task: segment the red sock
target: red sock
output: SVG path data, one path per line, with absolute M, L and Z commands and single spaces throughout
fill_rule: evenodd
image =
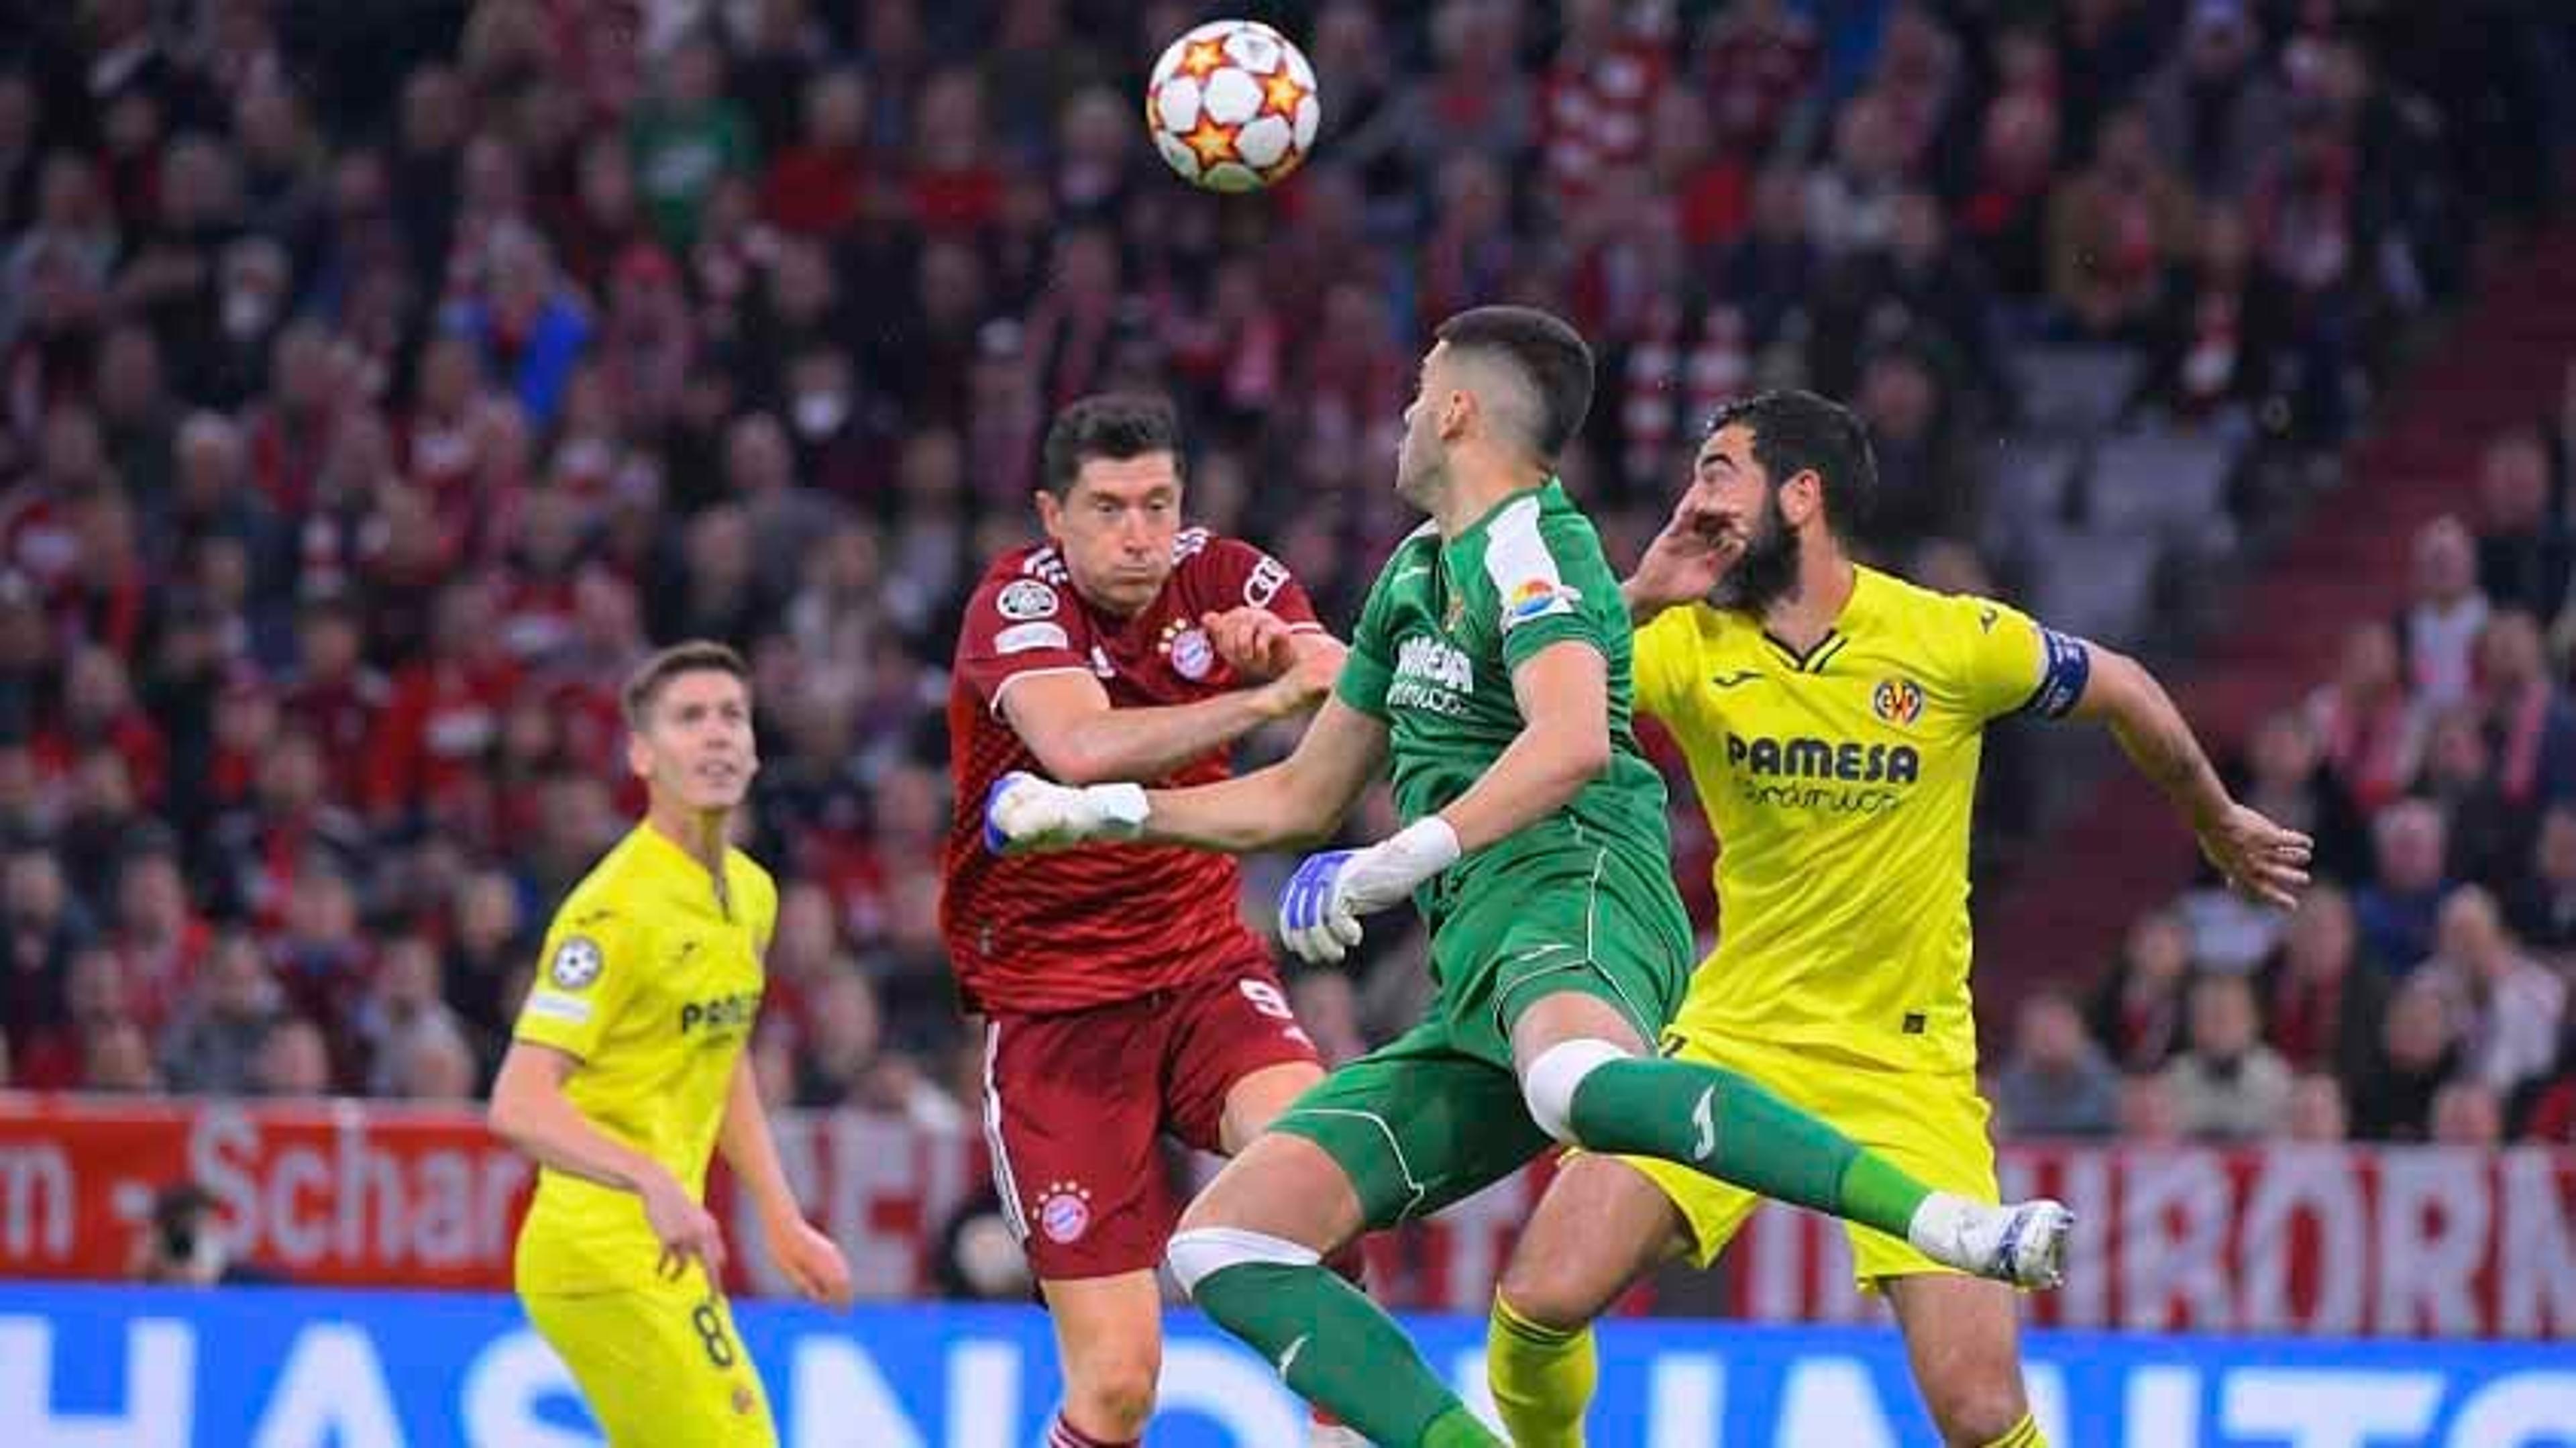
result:
M 1091 1437 L 1072 1427 L 1060 1411 L 1051 1424 L 1045 1443 L 1045 1448 L 1139 1448 L 1140 1440 L 1110 1440 Z

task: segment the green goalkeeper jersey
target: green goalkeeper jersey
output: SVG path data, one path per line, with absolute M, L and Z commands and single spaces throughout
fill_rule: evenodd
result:
M 1395 801 L 1407 824 L 1438 811 L 1469 789 L 1525 727 L 1513 690 L 1512 669 L 1551 644 L 1572 639 L 1600 652 L 1607 665 L 1611 765 L 1557 812 L 1468 857 L 1425 888 L 1416 899 L 1434 928 L 1482 886 L 1506 888 L 1514 875 L 1548 872 L 1578 858 L 1586 869 L 1671 893 L 1665 787 L 1638 747 L 1632 725 L 1632 630 L 1617 582 L 1592 525 L 1553 479 L 1541 487 L 1513 495 L 1451 540 L 1427 524 L 1399 545 L 1371 590 L 1336 687 L 1340 699 L 1389 726 Z

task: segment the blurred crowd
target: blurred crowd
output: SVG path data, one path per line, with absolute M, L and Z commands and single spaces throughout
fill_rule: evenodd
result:
M 1053 407 L 1109 386 L 1170 391 L 1192 428 L 1188 511 L 1275 551 L 1345 628 L 1381 551 L 1412 522 L 1386 482 L 1426 326 L 1465 304 L 1513 298 L 1564 310 L 1601 350 L 1602 392 L 1567 472 L 1623 560 L 1652 534 L 1708 406 L 1752 386 L 1797 382 L 1851 398 L 1873 426 L 1887 495 L 1869 547 L 1947 587 L 2011 587 L 2012 559 L 1986 556 L 1980 443 L 2015 422 L 2014 350 L 2070 340 L 2133 353 L 2142 410 L 2248 415 L 2264 447 L 2326 458 L 2356 423 L 2406 326 L 2465 287 L 2482 227 L 2544 208 L 2561 34 L 2544 7 L 2220 0 L 1883 0 L 1245 5 L 1301 38 L 1322 80 L 1326 121 L 1315 159 L 1275 194 L 1222 200 L 1179 185 L 1139 134 L 1142 68 L 1202 7 L 1053 0 L 361 0 L 84 0 L 22 13 L 0 46 L 0 1083 L 46 1088 L 466 1099 L 491 1070 L 552 904 L 633 817 L 614 689 L 650 643 L 710 635 L 754 659 L 766 757 L 747 841 L 784 884 L 757 1062 L 772 1100 L 957 1123 L 975 1088 L 934 921 L 948 790 L 940 715 L 956 610 L 983 557 L 1031 535 L 1035 443 Z M 2346 881 L 2279 932 L 2195 903 L 2142 924 L 2087 1033 L 2081 1002 L 2035 1004 L 2000 1084 L 2022 1130 L 2310 1130 L 2410 1131 L 2513 1101 L 2543 1073 L 2565 991 L 2545 952 L 2576 942 L 2576 747 L 2545 636 L 2564 599 L 2566 428 L 2498 441 L 2477 518 L 2425 541 L 2423 603 L 2353 641 L 2313 706 L 2270 725 L 2248 762 L 2252 799 L 2324 832 Z M 1364 972 L 1296 982 L 1311 1030 L 1337 1055 L 1396 1025 L 1419 972 L 1400 941 Z M 1679 788 L 1680 873 L 1703 920 L 1711 845 Z M 2569 1130 L 2566 1089 L 2515 1112 Z
M 2241 799 L 2316 836 L 2318 886 L 2290 917 L 2243 904 L 2210 880 L 2131 926 L 2121 958 L 2089 997 L 2051 992 L 2023 1005 L 2012 1056 L 1996 1081 L 2009 1127 L 2025 1133 L 2243 1139 L 2576 1142 L 2576 712 L 2566 684 L 2576 613 L 2569 605 L 2568 464 L 2576 438 L 2576 366 L 2571 366 L 2559 415 L 2492 439 L 2480 454 L 2475 509 L 2434 519 L 2413 539 L 2411 599 L 2399 615 L 2358 624 L 2342 639 L 2329 676 L 2299 705 L 2259 723 L 2234 781 Z

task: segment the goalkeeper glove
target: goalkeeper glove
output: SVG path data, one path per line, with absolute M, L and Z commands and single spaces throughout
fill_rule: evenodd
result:
M 1408 897 L 1416 887 L 1456 861 L 1461 853 L 1455 833 L 1445 821 L 1433 814 L 1369 848 L 1318 853 L 1302 862 L 1283 893 L 1280 916 L 1281 937 L 1290 952 L 1308 963 L 1338 963 L 1363 937 L 1359 917 L 1388 908 Z
M 983 839 L 988 850 L 998 854 L 1059 849 L 1094 840 L 1124 841 L 1138 838 L 1149 810 L 1144 788 L 1132 782 L 1078 787 L 1063 786 L 1023 771 L 1009 771 L 994 781 L 985 798 Z

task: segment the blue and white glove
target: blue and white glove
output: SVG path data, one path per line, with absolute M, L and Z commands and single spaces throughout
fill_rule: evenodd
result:
M 1282 941 L 1293 955 L 1310 964 L 1339 963 L 1364 935 L 1359 919 L 1404 901 L 1419 885 L 1459 859 L 1460 849 L 1453 829 L 1434 814 L 1365 849 L 1322 852 L 1307 857 L 1294 873 L 1282 897 L 1279 922 Z
M 1088 842 L 1133 840 L 1140 835 L 1149 809 L 1144 789 L 1133 782 L 1077 787 L 1060 785 L 1024 771 L 1010 771 L 995 780 L 985 798 L 983 839 L 987 850 L 997 854 L 1061 849 Z

